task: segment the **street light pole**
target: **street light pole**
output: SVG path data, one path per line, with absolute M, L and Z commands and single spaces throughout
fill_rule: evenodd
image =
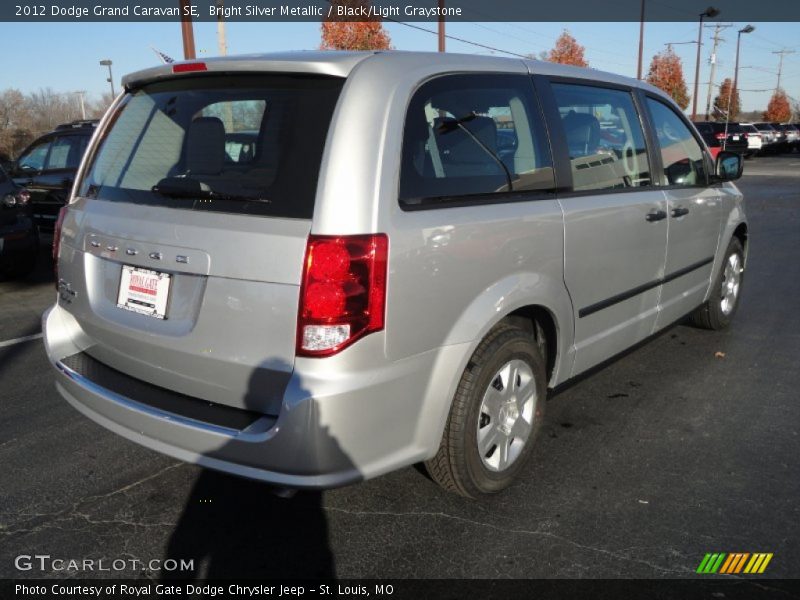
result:
M 728 127 L 729 121 L 730 123 L 732 99 L 734 92 L 738 93 L 738 75 L 739 65 L 740 47 L 741 35 L 744 33 L 750 33 L 755 30 L 754 26 L 749 24 L 738 31 L 737 37 L 736 54 L 733 85 L 729 91 L 728 108 L 726 118 L 725 135 L 725 139 L 723 143 L 723 151 L 725 148 L 725 142 L 727 141 Z
M 98 63 L 102 66 L 106 66 L 108 69 L 108 76 L 107 80 L 109 83 L 111 88 L 111 92 L 112 98 L 116 96 L 115 91 L 113 79 L 112 66 L 112 60 L 108 59 L 104 59 Z
M 733 88 L 731 90 L 731 96 L 734 90 L 738 90 L 738 72 L 739 68 L 740 46 L 741 36 L 744 32 L 745 34 L 750 33 L 755 30 L 754 26 L 748 24 L 747 26 L 739 30 L 737 34 L 737 39 L 736 54 L 734 74 Z
M 645 0 L 641 0 L 640 21 L 640 32 L 639 41 L 638 56 L 637 79 L 641 80 L 642 78 L 643 47 L 644 29 L 645 7 Z
M 719 10 L 710 6 L 704 12 L 699 15 L 699 29 L 697 45 L 696 65 L 694 83 L 694 88 L 692 102 L 692 121 L 697 121 L 697 102 L 699 79 L 699 73 L 702 43 L 703 23 L 704 17 L 712 18 L 720 14 Z

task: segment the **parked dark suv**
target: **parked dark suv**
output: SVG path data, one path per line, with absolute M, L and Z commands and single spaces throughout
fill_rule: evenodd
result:
M 0 165 L 0 279 L 10 276 L 15 277 L 25 276 L 35 268 L 39 245 L 37 232 L 30 215 L 29 195 L 27 191 L 17 186 Z
M 34 220 L 41 231 L 53 231 L 59 210 L 65 204 L 77 172 L 80 161 L 98 122 L 94 120 L 86 120 L 60 125 L 54 131 L 40 137 L 26 148 L 12 166 L 12 177 L 17 184 L 26 187 L 30 193 Z
M 744 155 L 749 153 L 748 147 L 747 134 L 738 123 L 731 122 L 727 124 L 727 138 L 726 135 L 726 122 L 696 122 L 694 124 L 704 139 L 714 158 L 722 149 Z

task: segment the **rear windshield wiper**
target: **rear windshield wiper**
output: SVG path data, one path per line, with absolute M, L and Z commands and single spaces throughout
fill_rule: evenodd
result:
M 245 201 L 264 203 L 272 203 L 269 199 L 245 195 L 221 193 L 213 190 L 206 184 L 195 179 L 181 178 L 164 178 L 151 188 L 151 191 L 166 196 L 176 198 L 183 198 L 199 200 L 222 200 Z

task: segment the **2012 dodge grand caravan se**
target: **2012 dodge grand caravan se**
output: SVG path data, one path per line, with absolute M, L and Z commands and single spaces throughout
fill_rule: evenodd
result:
M 60 228 L 57 302 L 44 317 L 45 342 L 61 394 L 80 412 L 120 435 L 182 460 L 287 487 L 341 486 L 424 460 L 432 477 L 446 488 L 471 497 L 503 489 L 523 467 L 542 421 L 547 390 L 596 365 L 688 314 L 704 328 L 722 329 L 736 313 L 747 249 L 747 227 L 741 194 L 730 181 L 741 176 L 741 157 L 723 151 L 713 163 L 696 130 L 664 93 L 642 82 L 589 70 L 533 61 L 460 55 L 389 52 L 276 54 L 166 65 L 132 74 L 91 141 Z

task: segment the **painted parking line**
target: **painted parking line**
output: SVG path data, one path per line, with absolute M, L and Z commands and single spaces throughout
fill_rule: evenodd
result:
M 37 333 L 39 334 L 30 335 L 1 342 L 0 343 L 0 348 L 2 348 L 26 342 L 40 339 L 43 337 L 43 333 Z

